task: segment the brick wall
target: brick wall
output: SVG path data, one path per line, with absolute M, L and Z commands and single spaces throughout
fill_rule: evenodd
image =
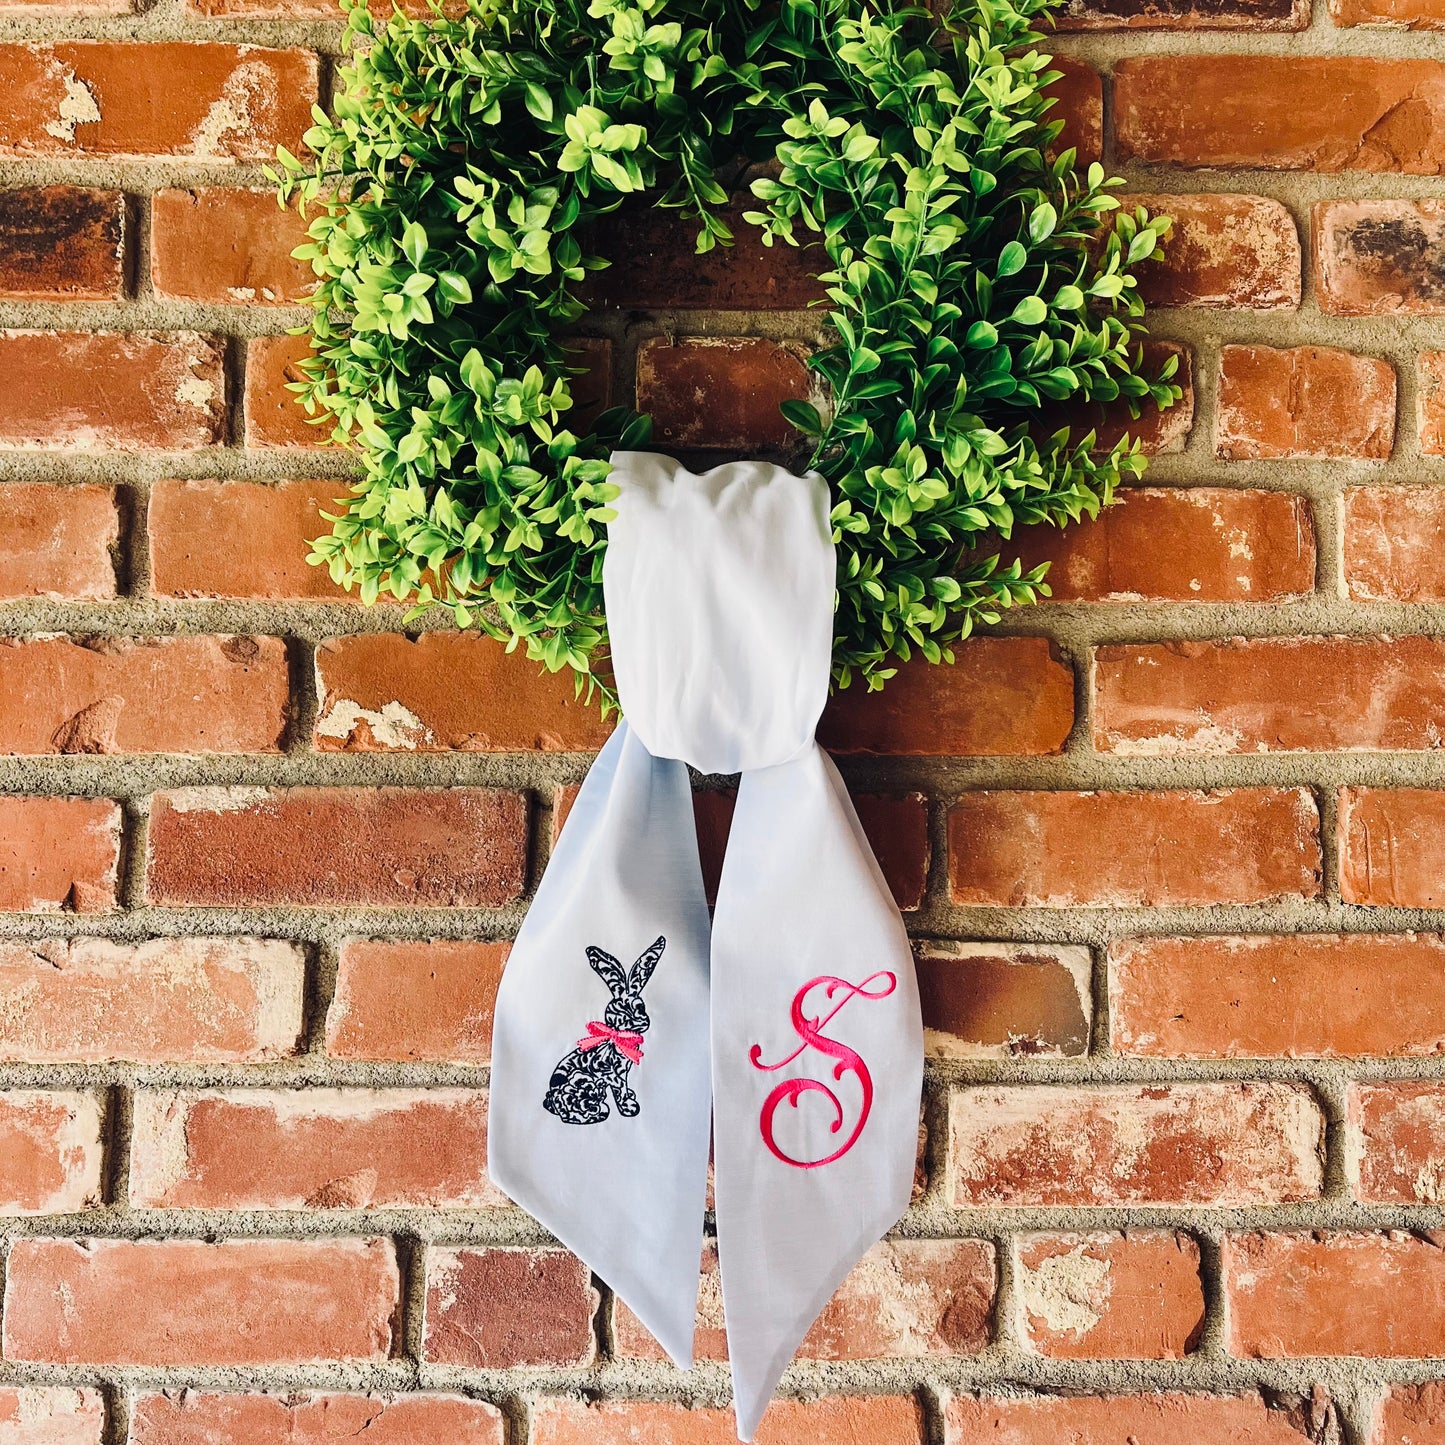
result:
M 759 1439 L 782 1445 L 1443 1445 L 1445 1356 L 1445 769 L 1438 760 L 1445 706 L 1445 75 L 1442 0 L 1076 0 L 1059 43 L 1071 137 L 1180 219 L 1170 261 L 1149 278 L 1158 336 L 1190 361 L 1191 395 L 1149 433 L 1149 482 L 1095 524 L 1022 542 L 1028 560 L 1052 559 L 1055 600 L 964 646 L 955 670 L 907 670 L 881 698 L 840 701 L 825 724 L 918 945 L 931 1057 L 917 1202 L 895 1237 L 868 1256 L 810 1334 Z M 0 1156 L 6 1252 L 0 1331 L 0 1439 L 7 1445 L 275 1445 L 359 1437 L 385 1445 L 719 1445 L 731 1436 L 716 1281 L 705 1258 L 697 1370 L 680 1377 L 606 1288 L 502 1199 L 483 1172 L 489 1020 L 498 976 L 554 830 L 605 731 L 558 683 L 483 641 L 348 603 L 302 557 L 345 461 L 313 447 L 282 389 L 297 355 L 297 225 L 254 188 L 275 143 L 295 144 L 340 40 L 325 0 L 0 0 Z M 608 244 L 639 264 L 602 278 L 589 328 L 590 400 L 638 398 L 672 448 L 760 450 L 785 443 L 774 403 L 804 390 L 812 288 L 797 258 L 746 248 L 697 263 L 675 231 L 647 218 L 618 223 Z M 698 812 L 714 869 L 730 800 L 708 791 Z

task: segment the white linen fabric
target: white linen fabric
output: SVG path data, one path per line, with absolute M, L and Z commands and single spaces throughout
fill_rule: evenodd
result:
M 611 479 L 620 488 L 604 569 L 604 592 L 618 693 L 625 718 L 588 774 L 504 971 L 494 1028 L 489 1165 L 494 1181 L 586 1261 L 638 1315 L 680 1367 L 690 1366 L 712 1112 L 717 1234 L 738 1435 L 749 1441 L 805 1331 L 850 1269 L 908 1207 L 915 1162 L 922 1074 L 922 1032 L 912 956 L 900 917 L 835 767 L 813 738 L 829 686 L 835 567 L 825 482 L 761 462 L 737 461 L 696 476 L 664 455 L 618 452 Z M 700 873 L 687 763 L 706 773 L 742 773 L 711 929 Z

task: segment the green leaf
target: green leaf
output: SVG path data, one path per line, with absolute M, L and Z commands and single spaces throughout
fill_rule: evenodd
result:
M 428 250 L 428 241 L 426 229 L 417 220 L 406 223 L 401 240 L 401 249 L 404 256 L 415 266 L 419 267 Z

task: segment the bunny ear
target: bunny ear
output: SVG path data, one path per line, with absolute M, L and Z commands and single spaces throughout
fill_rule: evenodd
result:
M 587 959 L 593 969 L 606 984 L 614 997 L 619 997 L 627 991 L 627 980 L 620 963 L 617 959 L 603 950 L 594 946 L 588 946 L 586 950 Z
M 628 989 L 635 994 L 640 993 L 652 975 L 666 946 L 666 938 L 661 936 L 635 961 L 628 978 Z

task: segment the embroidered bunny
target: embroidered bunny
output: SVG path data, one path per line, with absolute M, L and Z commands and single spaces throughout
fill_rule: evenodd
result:
M 607 985 L 612 996 L 604 1011 L 602 1021 L 591 1021 L 575 1049 L 560 1061 L 553 1072 L 543 1103 L 545 1109 L 566 1123 L 582 1125 L 602 1122 L 611 1116 L 607 1094 L 611 1090 L 619 1115 L 635 1118 L 640 1112 L 640 1103 L 629 1082 L 631 1068 L 642 1061 L 642 1038 L 651 1024 L 641 996 L 666 946 L 665 937 L 659 937 L 643 952 L 626 975 L 617 959 L 596 946 L 585 949 L 589 965 Z

